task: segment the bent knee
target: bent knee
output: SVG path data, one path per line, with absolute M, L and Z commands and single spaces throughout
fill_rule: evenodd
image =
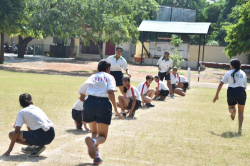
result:
M 119 95 L 118 98 L 119 99 L 123 98 L 123 95 Z
M 9 133 L 9 139 L 12 140 L 12 139 L 14 132 L 12 131 L 10 132 Z

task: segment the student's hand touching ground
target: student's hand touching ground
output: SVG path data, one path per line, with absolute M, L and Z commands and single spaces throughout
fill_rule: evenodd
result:
M 10 154 L 12 150 L 8 149 L 2 156 L 10 156 Z
M 117 114 L 117 115 L 120 119 L 124 119 L 123 113 L 122 115 L 119 111 Z
M 213 100 L 213 104 L 214 103 L 219 99 L 218 95 L 216 95 Z

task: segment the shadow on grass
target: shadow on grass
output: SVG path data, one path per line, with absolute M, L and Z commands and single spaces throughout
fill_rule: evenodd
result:
M 85 163 L 76 165 L 77 166 L 93 166 L 93 164 L 91 163 Z
M 212 131 L 210 131 L 210 133 L 217 136 L 221 136 L 223 138 L 231 138 L 240 137 L 243 136 L 239 133 L 233 132 L 228 131 L 230 132 L 225 132 L 221 134 L 217 134 Z
M 31 157 L 26 154 L 20 154 L 16 155 L 11 155 L 7 157 L 2 156 L 1 155 L 0 160 L 5 161 L 16 162 L 14 161 L 23 162 L 39 162 L 40 160 L 44 160 L 48 157 L 41 156 L 35 157 Z
M 65 131 L 68 133 L 78 135 L 83 135 L 91 133 L 90 131 L 86 131 L 81 129 L 69 129 Z

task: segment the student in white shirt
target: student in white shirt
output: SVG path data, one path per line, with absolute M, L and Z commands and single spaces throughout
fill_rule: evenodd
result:
M 177 67 L 175 67 L 174 66 L 173 71 L 170 76 L 171 78 L 171 83 L 174 94 L 175 93 L 181 96 L 185 96 L 185 94 L 181 88 L 178 88 L 179 78 L 179 74 L 177 72 Z
M 129 117 L 133 118 L 136 110 L 140 108 L 138 107 L 141 107 L 141 100 L 142 102 L 141 96 L 137 88 L 130 84 L 130 78 L 128 77 L 124 77 L 123 80 L 124 90 L 123 90 L 126 95 L 127 96 L 120 95 L 118 98 L 119 102 L 117 103 L 117 107 L 121 108 L 121 112 L 125 118 L 126 116 L 125 110 L 130 110 L 127 113 L 129 114 L 128 118 Z
M 14 125 L 15 131 L 13 131 L 9 133 L 9 137 L 11 141 L 9 148 L 3 155 L 4 156 L 9 156 L 13 148 L 15 143 L 17 143 L 25 145 L 29 145 L 28 147 L 22 148 L 22 152 L 23 152 L 35 157 L 41 154 L 46 148 L 44 145 L 48 145 L 49 144 L 54 140 L 55 134 L 53 126 L 53 124 L 48 118 L 44 112 L 39 108 L 33 105 L 32 98 L 30 94 L 26 93 L 19 95 L 19 100 L 20 104 L 23 108 L 18 113 L 15 124 Z M 23 124 L 26 124 L 27 126 L 28 131 L 20 131 L 21 128 Z
M 72 117 L 74 120 L 75 126 L 76 124 L 76 129 L 82 129 L 82 124 L 83 124 L 86 131 L 88 132 L 90 131 L 88 127 L 87 126 L 86 122 L 85 122 L 81 119 L 83 119 L 83 102 L 79 99 L 74 105 L 72 109 Z
M 231 119 L 234 120 L 236 112 L 236 104 L 238 104 L 238 114 L 239 126 L 238 131 L 240 135 L 242 132 L 242 125 L 244 117 L 243 112 L 244 114 L 244 109 L 247 95 L 245 90 L 247 87 L 247 78 L 245 72 L 240 69 L 241 67 L 241 63 L 238 59 L 235 59 L 231 60 L 230 65 L 231 70 L 225 74 L 219 85 L 215 96 L 213 100 L 214 104 L 219 98 L 219 94 L 221 89 L 223 85 L 224 84 L 228 83 L 227 98 L 228 105 L 229 111 L 231 114 Z
M 159 100 L 161 101 L 165 101 L 165 100 L 169 93 L 169 89 L 166 84 L 162 81 L 161 82 L 159 76 L 155 76 L 154 79 L 155 81 L 158 85 L 156 88 L 155 96 L 153 100 L 155 100 L 159 97 L 158 101 Z
M 141 96 L 142 100 L 142 107 L 144 107 L 144 103 L 147 107 L 154 107 L 156 106 L 151 104 L 151 103 L 155 93 L 155 90 L 154 89 L 150 89 L 150 86 L 153 80 L 153 76 L 149 75 L 147 75 L 146 78 L 146 82 L 144 82 L 140 83 L 138 87 L 137 88 Z
M 119 46 L 117 47 L 116 48 L 116 54 L 108 57 L 107 60 L 111 65 L 110 74 L 114 77 L 116 82 L 116 86 L 119 87 L 120 91 L 125 95 L 122 91 L 123 90 L 123 86 L 122 79 L 124 76 L 122 72 L 122 70 L 125 70 L 128 76 L 131 77 L 130 73 L 129 72 L 128 65 L 126 59 L 122 57 L 123 49 L 123 48 Z
M 115 96 L 114 92 L 117 91 L 114 77 L 109 74 L 111 64 L 105 60 L 100 60 L 98 66 L 98 73 L 92 75 L 83 83 L 78 92 L 80 95 L 80 100 L 84 103 L 83 120 L 84 121 L 89 124 L 90 130 L 91 128 L 92 137 L 86 137 L 85 141 L 87 145 L 88 149 L 89 156 L 94 159 L 93 163 L 98 165 L 103 162 L 102 158 L 101 158 L 99 153 L 98 146 L 106 141 L 108 132 L 108 129 L 111 122 L 112 112 L 112 104 L 118 116 L 122 119 L 124 118 L 122 114 L 118 112 L 115 100 Z M 85 101 L 86 95 L 88 97 Z
M 170 53 L 166 51 L 164 54 L 164 57 L 161 57 L 158 61 L 157 63 L 158 67 L 159 70 L 158 75 L 161 81 L 163 81 L 163 79 L 167 80 L 167 85 L 170 91 L 171 97 L 173 100 L 174 98 L 174 94 L 171 84 L 170 71 L 173 65 L 173 63 L 171 59 L 169 57 Z
M 179 80 L 178 87 L 184 90 L 183 91 L 185 94 L 186 92 L 186 91 L 189 85 L 188 80 L 184 77 L 186 76 L 180 75 L 179 76 Z

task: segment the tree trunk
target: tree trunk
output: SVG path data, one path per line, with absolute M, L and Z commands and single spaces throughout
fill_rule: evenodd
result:
M 32 37 L 28 37 L 23 39 L 22 36 L 19 35 L 18 38 L 19 39 L 18 46 L 18 58 L 24 58 L 25 51 L 28 43 L 33 39 Z
M 98 42 L 98 47 L 99 51 L 100 59 L 103 59 L 102 50 L 103 52 L 103 43 L 102 42 Z
M 75 38 L 74 34 L 71 38 L 70 48 L 69 57 L 74 58 L 75 58 L 75 51 L 74 53 L 75 49 Z
M 1 32 L 1 47 L 0 51 L 1 49 L 0 54 L 0 64 L 3 64 L 4 62 L 4 34 L 5 33 Z

